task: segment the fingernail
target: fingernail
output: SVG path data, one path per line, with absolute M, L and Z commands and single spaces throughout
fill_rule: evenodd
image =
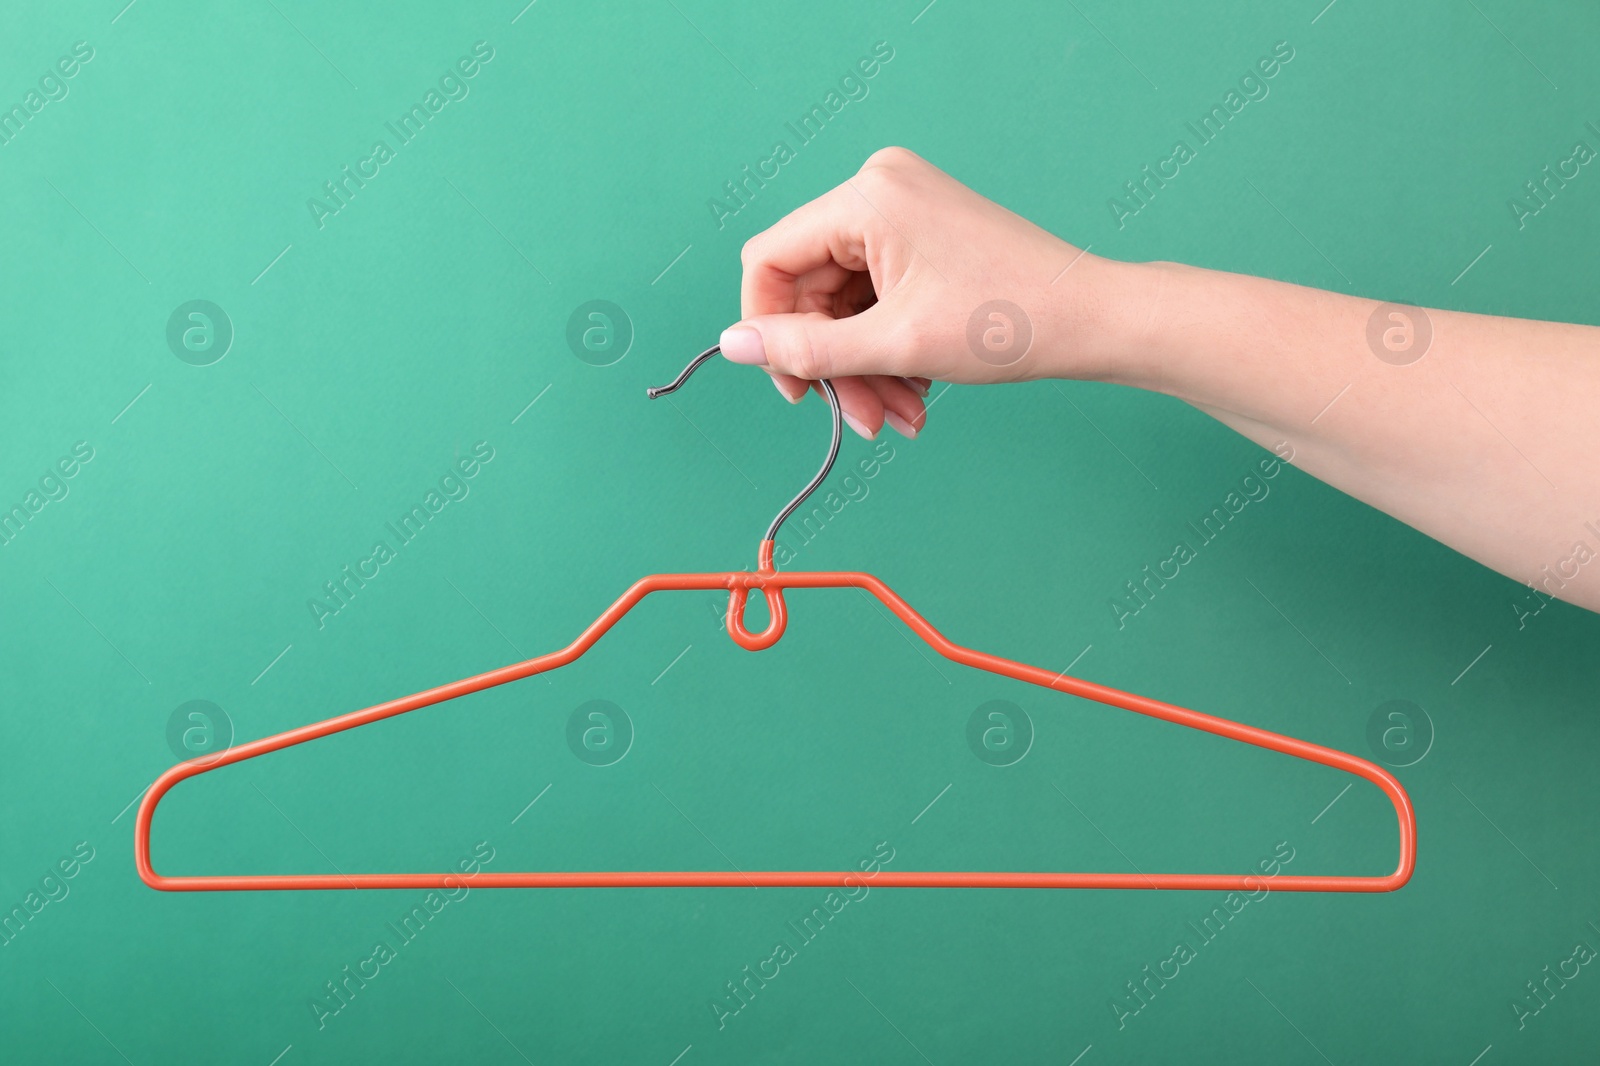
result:
M 850 414 L 846 412 L 843 416 L 844 421 L 856 432 L 862 437 L 868 440 L 874 439 L 876 434 L 868 431 L 864 424 L 863 424 Z
M 920 397 L 925 398 L 929 392 L 929 387 L 924 385 L 915 378 L 907 377 L 901 377 L 900 380 L 909 388 Z
M 745 326 L 733 326 L 721 333 L 720 344 L 722 354 L 732 362 L 750 365 L 766 365 L 766 357 L 762 335 L 753 328 Z
M 908 439 L 915 439 L 917 435 L 917 430 L 902 418 L 895 413 L 886 411 L 885 416 L 886 421 L 896 432 Z
M 794 404 L 798 404 L 804 396 L 806 390 L 802 389 L 798 395 L 792 393 L 780 379 L 773 377 L 771 379 L 774 385 L 789 403 Z

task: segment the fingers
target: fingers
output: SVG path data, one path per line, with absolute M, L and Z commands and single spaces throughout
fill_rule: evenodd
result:
M 857 435 L 869 440 L 874 439 L 884 423 L 884 405 L 876 390 L 863 378 L 841 378 L 833 381 L 834 386 L 839 398 L 843 420 Z
M 794 305 L 791 310 L 798 313 L 817 312 L 835 319 L 857 314 L 877 302 L 868 275 L 851 272 L 832 262 L 800 277 L 794 281 Z M 778 391 L 791 403 L 798 403 L 807 393 L 809 384 L 806 380 L 769 369 L 768 370 Z M 926 383 L 918 385 L 915 379 L 905 379 L 913 392 L 925 397 L 928 387 Z
M 790 305 L 781 312 L 763 312 L 768 313 L 797 312 L 802 313 L 815 311 L 839 317 L 861 310 L 862 306 L 854 306 L 859 286 L 858 280 L 865 277 L 831 261 L 792 280 Z
M 926 410 L 923 401 L 901 378 L 874 376 L 834 379 L 833 383 L 839 398 L 842 417 L 852 430 L 865 439 L 875 439 L 885 423 L 907 439 L 914 439 L 926 423 Z M 814 382 L 797 382 L 801 390 L 799 396 L 803 399 L 807 386 L 821 394 L 820 385 Z M 779 389 L 787 398 L 791 395 L 786 384 L 780 384 Z M 798 381 L 785 376 L 774 375 L 789 381 Z
M 926 357 L 928 307 L 918 311 L 917 290 L 906 280 L 915 251 L 902 231 L 886 220 L 885 205 L 915 193 L 919 186 L 906 175 L 928 165 L 901 149 L 876 153 L 855 177 L 796 210 L 747 242 L 742 252 L 741 321 L 722 333 L 722 352 L 730 361 L 764 367 L 780 394 L 796 404 L 818 380 L 832 380 L 838 392 L 841 412 L 856 433 L 871 440 L 887 424 L 908 438 L 916 436 L 925 423 L 929 378 L 906 375 L 938 366 Z
M 840 401 L 841 413 L 848 425 L 859 435 L 867 439 L 874 439 L 885 423 L 906 439 L 915 439 L 926 423 L 926 407 L 921 394 L 907 382 L 916 380 L 873 375 L 868 377 L 838 379 L 833 382 Z M 821 396 L 820 385 L 787 375 L 773 373 L 771 377 L 776 388 L 791 403 L 799 403 L 813 387 Z
M 811 381 L 874 374 L 899 374 L 906 347 L 899 342 L 902 317 L 881 302 L 856 315 L 835 319 L 821 311 L 753 316 L 722 332 L 720 341 L 723 353 L 731 362 L 765 366 L 776 372 Z
M 810 383 L 798 378 L 785 374 L 769 372 L 771 379 L 782 396 L 792 404 L 797 404 L 803 399 L 809 390 Z
M 873 224 L 870 209 L 847 186 L 840 186 L 794 211 L 745 244 L 741 257 L 744 265 L 741 292 L 742 317 L 795 312 L 796 278 L 831 265 L 843 272 L 866 272 L 865 243 L 866 227 Z
M 863 377 L 838 379 L 833 382 L 839 397 L 844 419 L 856 433 L 866 439 L 875 439 L 886 424 L 906 439 L 914 439 L 925 425 L 926 413 L 924 402 L 898 378 L 871 375 Z
M 907 385 L 904 378 L 872 376 L 866 379 L 871 385 L 881 402 L 886 423 L 903 437 L 914 439 L 925 424 L 926 411 L 923 399 Z

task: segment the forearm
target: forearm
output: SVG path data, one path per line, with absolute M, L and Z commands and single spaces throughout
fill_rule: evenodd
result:
M 1384 349 L 1380 334 L 1405 323 L 1381 317 L 1376 350 L 1369 342 L 1369 323 L 1380 302 L 1255 278 L 1170 264 L 1116 264 L 1116 287 L 1145 295 L 1125 325 L 1128 356 L 1112 377 L 1183 399 L 1269 448 L 1287 440 L 1297 466 L 1504 574 L 1591 609 L 1600 609 L 1600 328 L 1428 310 L 1423 314 L 1433 336 L 1424 354 Z
M 1600 606 L 1600 329 L 1416 309 L 1414 324 L 1432 334 L 1425 350 L 1394 351 L 1383 344 L 1385 330 L 1405 330 L 1405 320 L 1373 319 L 1381 303 L 1250 277 L 1168 264 L 1125 264 L 1090 255 L 984 198 L 903 148 L 875 152 L 855 177 L 786 217 L 743 247 L 742 320 L 722 335 L 722 352 L 734 362 L 764 366 L 787 397 L 798 399 L 810 381 L 833 380 L 845 418 L 865 438 L 888 423 L 912 437 L 925 421 L 925 379 L 980 384 L 1045 377 L 1092 378 L 1163 391 L 1192 403 L 1269 448 L 1286 441 L 1301 468 L 1509 576 L 1596 611 Z

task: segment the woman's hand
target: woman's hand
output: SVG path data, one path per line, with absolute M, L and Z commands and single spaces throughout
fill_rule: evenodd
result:
M 890 147 L 874 154 L 854 178 L 786 217 L 745 245 L 741 322 L 722 334 L 722 351 L 733 362 L 763 365 L 784 394 L 797 402 L 809 382 L 832 379 L 852 428 L 870 439 L 886 422 L 908 437 L 922 428 L 929 380 L 986 384 L 1057 376 L 1115 382 L 1167 393 L 1196 406 L 1310 473 L 1533 588 L 1530 602 L 1555 596 L 1600 611 L 1600 441 L 1593 414 L 1600 406 L 1600 328 L 1410 308 L 1258 278 L 1166 263 L 1123 263 L 1088 255 L 968 189 L 909 151 Z M 1416 351 L 1392 349 L 1383 331 L 1398 320 L 1423 327 Z
M 874 437 L 886 421 L 904 436 L 914 437 L 926 420 L 924 401 L 931 379 L 965 383 L 1009 382 L 1045 377 L 1114 377 L 1105 326 L 1107 312 L 1121 304 L 1105 295 L 1122 264 L 1090 256 L 964 186 L 908 150 L 888 147 L 871 156 L 856 176 L 752 238 L 743 248 L 742 320 L 721 335 L 722 352 L 730 361 L 765 366 L 780 391 L 794 403 L 803 398 L 808 384 L 828 377 L 835 384 L 847 422 L 864 437 Z

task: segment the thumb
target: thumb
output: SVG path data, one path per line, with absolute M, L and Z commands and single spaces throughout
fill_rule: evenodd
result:
M 761 315 L 745 319 L 721 333 L 722 354 L 732 362 L 767 366 L 771 371 L 810 381 L 875 374 L 899 374 L 888 314 L 879 303 L 858 314 L 836 319 L 818 312 Z

